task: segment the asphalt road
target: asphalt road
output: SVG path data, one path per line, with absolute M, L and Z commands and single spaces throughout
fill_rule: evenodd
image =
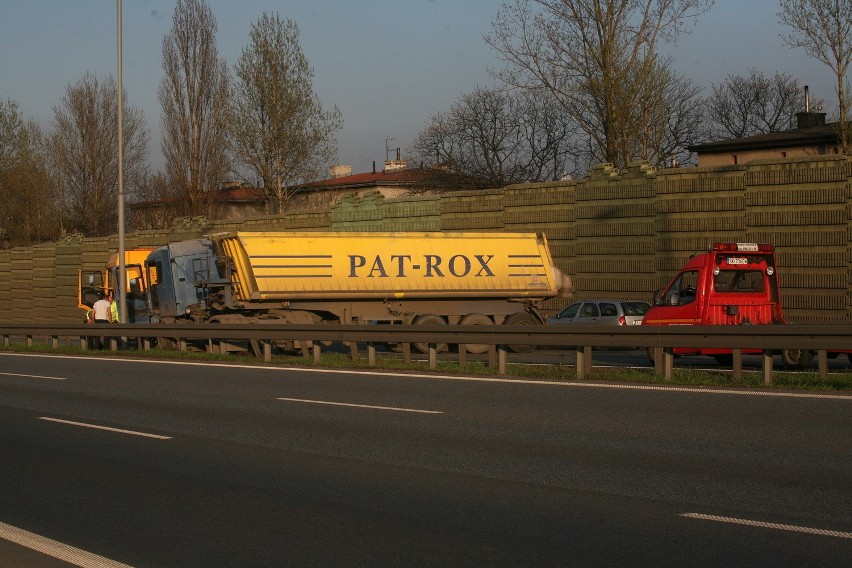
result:
M 1 353 L 0 366 L 0 566 L 138 566 L 165 567 L 264 566 L 843 566 L 852 562 L 852 396 L 638 386 L 555 384 L 443 377 L 76 358 Z

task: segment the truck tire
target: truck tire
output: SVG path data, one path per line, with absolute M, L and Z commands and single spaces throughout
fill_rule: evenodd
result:
M 432 314 L 426 314 L 416 317 L 413 323 L 417 325 L 446 325 L 447 322 L 440 316 Z M 424 354 L 429 352 L 429 343 L 412 343 L 413 348 L 419 352 Z M 448 345 L 445 343 L 440 343 L 435 346 L 438 353 L 442 353 L 448 351 Z
M 719 365 L 726 366 L 731 366 L 733 363 L 733 354 L 716 354 L 712 356 Z
M 539 325 L 542 323 L 532 315 L 526 312 L 520 312 L 511 315 L 504 321 L 504 325 Z M 507 346 L 510 351 L 517 353 L 527 353 L 532 351 L 536 346 L 519 344 L 515 345 L 511 344 Z
M 788 349 L 781 352 L 782 361 L 785 367 L 793 369 L 804 369 L 809 367 L 813 361 L 814 357 L 814 353 L 810 350 L 794 349 Z
M 466 315 L 460 320 L 459 325 L 493 325 L 491 318 L 483 314 L 475 313 Z M 475 354 L 487 353 L 489 346 L 485 344 L 466 344 L 465 346 L 468 353 Z

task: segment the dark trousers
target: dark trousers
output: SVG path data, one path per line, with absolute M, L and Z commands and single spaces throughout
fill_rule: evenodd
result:
M 98 349 L 104 349 L 108 347 L 109 341 L 108 339 L 101 337 L 93 337 L 92 340 L 93 348 Z M 109 323 L 109 320 L 103 319 L 94 319 L 94 323 Z

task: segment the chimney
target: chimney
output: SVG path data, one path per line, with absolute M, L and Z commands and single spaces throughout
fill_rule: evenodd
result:
M 352 174 L 352 167 L 347 165 L 335 165 L 330 168 L 330 173 L 331 177 L 335 179 L 348 176 Z
M 826 113 L 816 112 L 811 112 L 810 107 L 809 88 L 806 84 L 805 88 L 805 111 L 796 114 L 797 122 L 797 128 L 800 129 L 812 127 L 825 126 L 826 122 L 825 121 Z
M 812 127 L 825 126 L 826 123 L 825 118 L 827 113 L 815 112 L 800 112 L 796 114 L 797 120 L 797 128 L 802 129 Z
M 384 173 L 386 173 L 403 170 L 407 169 L 407 161 L 399 159 L 401 158 L 400 148 L 396 148 L 396 160 L 386 160 L 384 166 Z

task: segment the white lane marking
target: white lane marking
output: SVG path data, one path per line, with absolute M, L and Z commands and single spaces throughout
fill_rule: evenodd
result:
M 277 400 L 295 402 L 314 404 L 350 407 L 370 409 L 384 410 L 415 413 L 436 414 L 443 414 L 443 411 L 438 411 L 419 409 L 379 406 L 347 403 L 328 401 L 279 397 Z
M 43 420 L 57 423 L 107 431 L 150 438 L 165 440 L 171 439 L 171 437 L 135 431 L 115 428 L 79 422 L 71 421 L 48 417 L 39 417 L 40 420 Z
M 852 539 L 852 532 L 847 532 L 792 525 L 751 520 L 697 513 L 682 513 L 678 516 L 689 518 L 749 526 L 809 534 L 834 537 L 848 539 Z
M 568 386 L 595 388 L 605 388 L 623 390 L 646 390 L 668 392 L 680 392 L 710 394 L 720 394 L 750 396 L 757 396 L 791 398 L 802 398 L 825 399 L 844 400 L 852 402 L 852 396 L 839 394 L 826 394 L 803 392 L 781 392 L 716 388 L 710 386 L 701 388 L 695 387 L 677 387 L 650 385 L 624 385 L 597 383 L 564 383 Z
M 0 522 L 0 538 L 41 553 L 83 568 L 133 568 L 130 566 L 74 547 L 22 529 Z
M 852 395 L 842 394 L 824 394 L 805 392 L 785 392 L 715 388 L 711 386 L 703 387 L 679 387 L 656 385 L 619 384 L 611 383 L 592 383 L 569 381 L 538 380 L 415 373 L 403 373 L 372 370 L 320 369 L 305 367 L 247 365 L 238 365 L 226 363 L 212 363 L 112 357 L 90 357 L 74 356 L 67 359 L 81 359 L 97 361 L 108 361 L 128 363 L 198 366 L 271 371 L 292 371 L 319 374 L 361 375 L 448 380 L 471 382 L 484 382 L 539 385 L 584 388 L 599 388 L 621 390 L 637 390 L 671 392 L 681 392 L 697 394 L 724 394 L 728 395 L 824 399 L 852 401 Z M 0 356 L 43 357 L 63 357 L 58 355 L 8 353 L 0 352 Z
M 67 380 L 67 377 L 61 377 L 45 376 L 24 374 L 20 373 L 16 373 L 0 372 L 0 375 L 9 376 L 31 378 L 45 379 L 54 380 Z

